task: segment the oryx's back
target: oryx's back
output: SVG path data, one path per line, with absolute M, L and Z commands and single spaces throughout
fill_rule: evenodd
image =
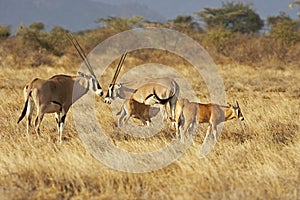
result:
M 46 103 L 55 102 L 61 104 L 63 103 L 61 102 L 71 101 L 72 95 L 71 97 L 70 93 L 73 89 L 74 83 L 73 77 L 65 75 L 56 75 L 50 78 L 51 79 L 45 80 L 39 79 L 33 83 L 33 97 L 35 97 L 39 99 L 37 101 Z

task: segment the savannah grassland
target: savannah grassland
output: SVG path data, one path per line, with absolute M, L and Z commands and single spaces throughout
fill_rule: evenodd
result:
M 206 125 L 200 125 L 199 132 L 195 139 L 195 145 L 190 147 L 179 159 L 163 169 L 146 173 L 136 174 L 117 171 L 110 168 L 93 158 L 84 147 L 77 133 L 72 117 L 72 108 L 67 116 L 62 145 L 58 143 L 54 115 L 50 114 L 46 115 L 42 124 L 40 138 L 31 130 L 30 136 L 26 136 L 26 127 L 25 120 L 18 125 L 16 122 L 24 105 L 22 92 L 24 85 L 34 77 L 47 78 L 55 74 L 75 74 L 79 67 L 79 61 L 63 56 L 56 61 L 57 65 L 50 65 L 44 64 L 37 67 L 26 65 L 13 66 L 13 57 L 2 58 L 2 63 L 0 77 L 0 90 L 1 94 L 0 115 L 1 136 L 0 145 L 0 199 L 184 199 L 300 199 L 300 138 L 299 131 L 300 123 L 299 119 L 300 113 L 300 71 L 299 60 L 292 62 L 280 62 L 280 59 L 267 58 L 263 61 L 255 64 L 238 62 L 227 59 L 212 50 L 211 54 L 216 61 L 226 89 L 226 100 L 233 103 L 238 100 L 245 118 L 243 123 L 236 120 L 226 122 L 221 135 L 213 151 L 205 158 L 199 159 L 198 154 L 205 135 Z M 148 140 L 131 137 L 124 138 L 121 134 L 111 135 L 111 139 L 120 147 L 134 151 L 141 151 L 154 150 L 170 142 L 175 134 L 170 129 L 161 134 Z M 155 61 L 159 63 L 164 62 L 181 70 L 185 77 L 190 78 L 199 101 L 208 102 L 209 96 L 205 85 L 186 69 L 187 63 L 154 54 L 154 58 L 145 58 L 144 63 Z M 258 52 L 248 46 L 241 46 L 235 53 L 239 55 L 244 54 L 244 58 Z M 103 99 L 96 98 L 97 105 L 104 108 L 99 110 L 99 117 L 106 116 L 111 106 L 102 104 Z M 135 56 L 125 60 L 124 67 L 142 63 Z M 112 75 L 100 79 L 102 86 L 106 87 Z M 115 123 L 107 120 L 107 129 Z M 3 64 L 5 59 L 7 64 Z

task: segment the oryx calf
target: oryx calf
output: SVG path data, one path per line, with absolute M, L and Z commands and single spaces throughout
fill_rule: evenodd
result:
M 210 104 L 204 104 L 200 103 L 192 102 L 186 99 L 179 99 L 176 105 L 175 116 L 175 125 L 177 137 L 182 138 L 182 133 L 186 134 L 189 128 L 191 128 L 198 123 L 209 123 L 206 135 L 213 133 L 214 138 L 215 142 L 217 138 L 217 125 L 225 121 L 232 119 L 237 118 L 243 122 L 244 118 L 238 103 L 236 100 L 236 107 L 228 103 L 228 106 L 224 106 L 216 104 L 208 103 Z
M 28 134 L 31 121 L 34 104 L 37 108 L 37 115 L 35 121 L 35 130 L 39 135 L 40 131 L 40 125 L 42 121 L 43 117 L 45 113 L 55 113 L 56 115 L 57 126 L 59 134 L 59 142 L 61 142 L 65 119 L 68 111 L 71 105 L 84 95 L 90 90 L 96 94 L 102 96 L 103 92 L 97 79 L 93 76 L 78 72 L 78 76 L 56 75 L 46 80 L 36 78 L 26 85 L 24 89 L 25 104 L 21 115 L 18 121 L 18 123 L 23 119 L 26 114 L 27 118 L 27 134 Z
M 136 101 L 133 99 L 126 99 L 123 104 L 120 111 L 116 114 L 118 115 L 122 114 L 121 115 L 118 121 L 118 126 L 122 127 L 123 123 L 127 123 L 130 118 L 130 117 L 134 117 L 142 121 L 143 125 L 145 125 L 149 126 L 150 122 L 151 122 L 150 113 L 150 105 L 145 105 L 144 103 L 140 103 Z

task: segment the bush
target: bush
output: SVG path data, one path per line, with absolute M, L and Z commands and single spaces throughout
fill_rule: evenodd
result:
M 270 36 L 276 41 L 280 43 L 284 46 L 288 46 L 293 45 L 300 41 L 300 38 L 298 33 L 297 32 L 297 24 L 295 21 L 289 20 L 281 20 L 276 23 L 272 25 L 270 32 Z
M 206 33 L 205 37 L 205 41 L 206 45 L 211 46 L 216 52 L 226 56 L 231 49 L 229 48 L 232 48 L 228 45 L 231 41 L 232 42 L 233 37 L 233 33 L 229 30 L 222 28 L 224 27 L 219 27 L 217 28 L 211 29 L 210 31 Z
M 1 26 L 0 24 L 0 38 L 6 38 L 10 36 L 11 32 L 10 33 L 10 28 L 6 26 Z

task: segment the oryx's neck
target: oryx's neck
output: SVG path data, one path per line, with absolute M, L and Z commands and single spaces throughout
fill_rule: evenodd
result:
M 225 121 L 233 119 L 235 117 L 233 111 L 230 107 L 227 107 L 225 111 Z
M 87 79 L 80 77 L 76 77 L 75 80 L 73 79 L 74 80 L 73 93 L 72 101 L 74 102 L 76 101 L 88 92 L 89 88 L 89 81 Z

